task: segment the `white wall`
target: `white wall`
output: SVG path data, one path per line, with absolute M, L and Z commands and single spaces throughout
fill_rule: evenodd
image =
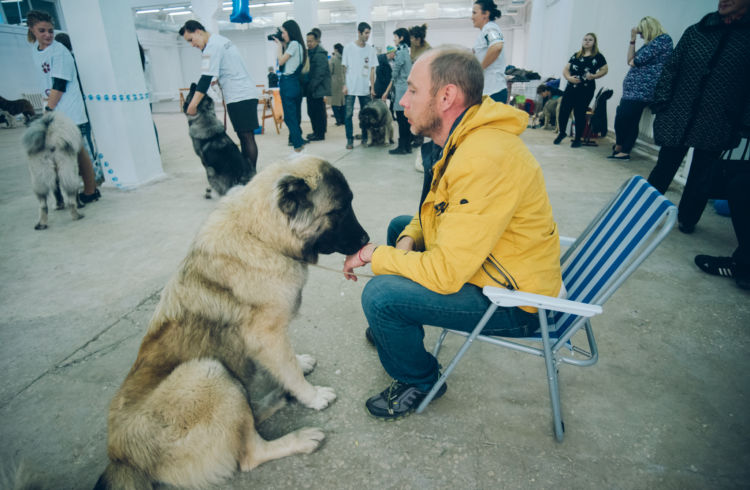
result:
M 2 72 L 0 79 L 0 96 L 10 100 L 20 99 L 23 93 L 41 93 L 39 77 L 33 63 L 31 44 L 26 40 L 27 27 L 0 24 L 0 65 Z

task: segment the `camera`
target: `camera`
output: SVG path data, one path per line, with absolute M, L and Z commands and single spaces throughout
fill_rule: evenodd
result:
M 283 42 L 282 33 L 280 29 L 281 28 L 277 28 L 276 32 L 267 36 L 267 40 L 269 41 L 273 41 L 276 39 Z

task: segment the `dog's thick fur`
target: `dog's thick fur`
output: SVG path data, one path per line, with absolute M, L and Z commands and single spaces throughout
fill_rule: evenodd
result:
M 65 204 L 69 209 L 73 219 L 77 220 L 83 217 L 77 210 L 77 195 L 79 183 L 77 156 L 83 144 L 82 136 L 77 125 L 61 112 L 51 112 L 31 123 L 22 138 L 22 143 L 28 157 L 32 188 L 40 203 L 40 217 L 34 229 L 41 230 L 48 228 L 48 211 L 47 198 L 50 192 L 54 192 L 58 186 L 64 198 Z
M 26 99 L 8 100 L 0 96 L 0 110 L 7 112 L 14 116 L 20 114 L 24 115 L 27 122 L 36 115 L 32 103 Z
M 255 425 L 285 403 L 273 391 L 260 409 L 251 411 L 249 386 L 255 366 L 270 374 L 282 389 L 310 408 L 323 410 L 336 398 L 333 389 L 311 385 L 302 375 L 314 368 L 315 360 L 309 356 L 295 356 L 287 334 L 288 324 L 300 306 L 302 288 L 307 278 L 307 264 L 316 262 L 319 253 L 354 253 L 370 239 L 357 220 L 351 206 L 352 194 L 341 172 L 325 161 L 311 157 L 273 165 L 258 174 L 249 184 L 230 193 L 201 228 L 180 268 L 165 288 L 131 370 L 111 403 L 108 422 L 108 451 L 110 463 L 95 488 L 148 488 L 156 482 L 195 488 L 220 481 L 238 468 L 245 472 L 267 461 L 294 454 L 314 452 L 325 436 L 316 428 L 301 429 L 269 442 L 255 431 Z
M 205 169 L 210 187 L 206 189 L 205 198 L 211 199 L 211 188 L 221 195 L 225 195 L 231 187 L 246 184 L 255 174 L 255 170 L 243 156 L 237 146 L 226 133 L 224 126 L 216 117 L 213 100 L 208 96 L 204 96 L 197 108 L 197 113 L 193 116 L 187 115 L 190 134 L 195 152 L 199 157 Z M 193 98 L 197 85 L 193 82 L 183 107 L 184 113 Z
M 17 122 L 16 117 L 12 115 L 8 112 L 4 110 L 0 109 L 0 124 L 5 123 L 7 128 L 14 128 L 17 126 Z
M 389 143 L 393 144 L 393 119 L 386 103 L 380 99 L 375 99 L 367 104 L 359 113 L 360 126 L 364 137 L 369 141 L 369 146 L 381 146 L 386 144 L 386 138 Z

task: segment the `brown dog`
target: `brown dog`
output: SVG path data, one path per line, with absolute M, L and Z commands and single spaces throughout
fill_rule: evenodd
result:
M 230 192 L 200 230 L 185 260 L 165 288 L 132 368 L 110 406 L 108 425 L 108 450 L 110 463 L 95 488 L 150 488 L 157 482 L 180 486 L 200 487 L 219 482 L 238 468 L 245 472 L 264 462 L 297 453 L 314 452 L 325 435 L 317 428 L 300 429 L 273 441 L 263 440 L 254 426 L 285 403 L 274 391 L 254 414 L 249 406 L 248 388 L 255 367 L 262 367 L 282 388 L 306 406 L 320 411 L 336 399 L 332 388 L 311 385 L 302 374 L 311 371 L 316 361 L 311 356 L 295 356 L 287 335 L 287 326 L 299 307 L 308 264 L 316 261 L 319 254 L 338 252 L 351 255 L 369 240 L 352 211 L 352 194 L 341 172 L 325 161 L 310 157 L 290 163 L 274 164 L 255 176 L 246 186 Z
M 25 117 L 27 123 L 35 115 L 35 111 L 31 102 L 25 99 L 9 100 L 0 97 L 0 110 L 6 111 L 14 116 L 22 113 Z

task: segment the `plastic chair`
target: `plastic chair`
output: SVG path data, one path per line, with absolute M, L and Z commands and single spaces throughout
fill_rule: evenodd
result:
M 635 176 L 625 182 L 613 199 L 602 209 L 577 239 L 561 238 L 561 245 L 570 245 L 561 258 L 562 278 L 568 293 L 567 300 L 487 286 L 482 292 L 492 301 L 486 313 L 471 333 L 443 329 L 433 352 L 436 357 L 448 332 L 468 337 L 442 375 L 416 410 L 420 414 L 430 402 L 475 339 L 541 357 L 545 360 L 553 420 L 554 433 L 558 441 L 562 441 L 564 429 L 561 414 L 558 381 L 558 366 L 563 363 L 580 366 L 591 366 L 598 361 L 598 351 L 589 318 L 602 312 L 602 306 L 660 243 L 672 229 L 677 218 L 677 208 L 642 177 Z M 500 307 L 528 306 L 538 308 L 540 329 L 535 337 L 509 340 L 505 338 L 484 336 L 479 334 L 496 309 Z M 585 350 L 573 345 L 571 339 L 579 330 L 584 330 L 588 346 Z M 559 351 L 566 346 L 571 353 L 569 357 Z

